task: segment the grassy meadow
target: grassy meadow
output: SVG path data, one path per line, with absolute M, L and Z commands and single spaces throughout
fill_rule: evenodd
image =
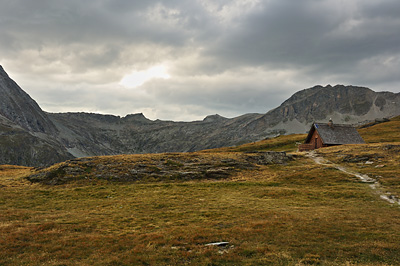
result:
M 332 167 L 316 164 L 301 153 L 296 153 L 296 142 L 301 142 L 306 135 L 291 135 L 235 147 L 178 155 L 182 157 L 216 158 L 215 156 L 233 159 L 241 158 L 243 152 L 274 150 L 292 151 L 295 159 L 285 164 L 260 165 L 256 168 L 239 169 L 223 179 L 167 180 L 149 180 L 130 182 L 118 182 L 101 179 L 81 179 L 59 185 L 50 185 L 29 182 L 25 177 L 35 172 L 35 169 L 15 166 L 0 166 L 0 265 L 400 265 L 400 206 L 383 201 L 368 185 Z M 360 130 L 364 140 L 374 144 L 341 146 L 318 150 L 320 154 L 328 159 L 379 179 L 384 187 L 394 193 L 400 194 L 399 156 L 400 134 L 400 118 Z M 127 156 L 114 157 L 100 157 L 99 160 L 121 160 L 121 170 L 130 168 Z M 206 244 L 222 241 L 230 242 L 225 246 L 207 246 Z M 149 161 L 161 155 L 142 155 Z

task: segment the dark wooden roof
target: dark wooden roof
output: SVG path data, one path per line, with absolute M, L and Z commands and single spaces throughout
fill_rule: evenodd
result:
M 311 128 L 306 140 L 305 143 L 309 143 L 310 139 L 316 129 L 321 138 L 323 143 L 329 145 L 352 144 L 364 144 L 365 142 L 354 127 L 350 125 L 334 124 L 331 126 L 327 123 L 314 123 Z

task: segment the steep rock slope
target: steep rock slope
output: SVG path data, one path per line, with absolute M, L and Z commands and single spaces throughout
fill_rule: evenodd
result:
M 57 131 L 55 127 L 48 118 L 46 113 L 42 111 L 38 104 L 10 78 L 0 65 L 0 115 L 1 115 L 25 129 L 34 132 L 40 132 L 54 135 Z
M 58 162 L 73 158 L 60 143 L 50 137 L 47 139 L 38 137 L 20 126 L 12 122 L 0 114 L 0 164 L 6 164 L 30 166 L 48 166 Z
M 45 112 L 43 112 L 36 102 L 13 81 L 0 65 L 0 164 L 10 164 L 30 166 L 47 166 L 73 157 L 59 142 L 57 138 L 58 131 Z

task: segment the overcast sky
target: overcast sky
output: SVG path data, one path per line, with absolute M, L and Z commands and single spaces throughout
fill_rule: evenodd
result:
M 366 86 L 376 91 L 400 92 L 400 0 L 189 0 L 169 0 L 165 1 L 145 0 L 0 0 L 0 63 L 8 73 L 45 111 L 54 112 L 81 111 L 122 115 L 141 112 L 150 119 L 176 120 L 197 120 L 216 113 L 226 117 L 232 117 L 251 112 L 265 113 L 280 104 L 297 91 L 317 85 L 337 84 Z

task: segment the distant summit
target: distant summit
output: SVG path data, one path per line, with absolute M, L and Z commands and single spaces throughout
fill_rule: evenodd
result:
M 139 113 L 135 114 L 130 114 L 124 117 L 123 120 L 129 121 L 142 122 L 151 122 L 151 120 L 145 117 L 143 113 Z
M 334 86 L 317 86 L 297 92 L 278 107 L 264 114 L 246 114 L 233 118 L 226 118 L 217 114 L 208 116 L 201 121 L 181 122 L 150 120 L 141 113 L 128 115 L 124 117 L 89 113 L 47 113 L 42 111 L 38 104 L 9 77 L 2 67 L 0 67 L 0 164 L 14 164 L 32 166 L 41 166 L 48 165 L 74 157 L 142 153 L 177 152 L 187 152 L 220 147 L 237 145 L 283 134 L 306 133 L 314 121 L 326 121 L 330 118 L 342 124 L 356 124 L 400 115 L 400 93 L 378 92 L 362 87 L 338 85 Z
M 224 121 L 229 119 L 224 117 L 223 117 L 217 114 L 213 115 L 210 115 L 204 118 L 203 121 L 205 122 L 209 122 Z
M 320 85 L 297 92 L 285 101 L 278 107 L 270 111 L 255 121 L 250 124 L 255 130 L 260 132 L 268 128 L 272 130 L 285 130 L 286 133 L 305 133 L 313 121 L 327 121 L 331 118 L 339 123 L 352 124 L 356 125 L 364 122 L 386 117 L 392 117 L 400 114 L 400 93 L 384 92 L 375 92 L 368 88 L 363 87 L 338 85 L 334 86 L 329 85 L 324 87 Z

